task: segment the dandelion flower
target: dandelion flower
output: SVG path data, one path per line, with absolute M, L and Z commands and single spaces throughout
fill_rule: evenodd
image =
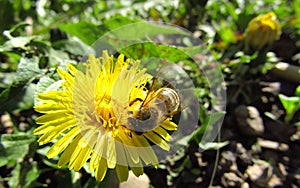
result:
M 257 16 L 250 21 L 247 27 L 246 31 L 244 35 L 245 43 L 247 49 L 251 48 L 252 49 L 261 49 L 266 45 L 271 45 L 274 41 L 278 39 L 281 33 L 280 25 L 279 24 L 276 16 L 273 12 L 269 12 L 269 13 Z
M 139 134 L 128 126 L 128 117 L 137 111 L 146 99 L 150 92 L 146 85 L 153 77 L 147 73 L 145 68 L 140 70 L 139 65 L 139 61 L 135 61 L 130 59 L 125 60 L 122 54 L 115 60 L 113 56 L 109 56 L 107 51 L 103 51 L 102 57 L 97 58 L 91 54 L 85 64 L 85 71 L 78 70 L 72 65 L 67 65 L 68 71 L 58 68 L 57 72 L 63 80 L 61 89 L 39 94 L 38 99 L 41 103 L 34 107 L 37 112 L 44 113 L 35 120 L 40 126 L 34 130 L 35 135 L 41 135 L 38 141 L 40 145 L 46 144 L 52 142 L 54 143 L 46 154 L 49 159 L 59 155 L 58 167 L 68 164 L 68 168 L 77 171 L 81 169 L 85 163 L 89 163 L 89 168 L 98 181 L 102 181 L 105 176 L 108 169 L 115 169 L 119 181 L 127 181 L 129 169 L 137 176 L 143 174 L 143 165 L 152 165 L 157 166 L 158 162 L 158 158 L 152 147 L 154 144 L 165 150 L 171 149 L 168 143 L 170 139 L 169 131 L 176 131 L 177 125 L 171 121 L 171 117 L 167 117 L 153 129 Z

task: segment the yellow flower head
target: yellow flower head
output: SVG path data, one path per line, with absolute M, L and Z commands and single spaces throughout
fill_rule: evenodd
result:
M 38 141 L 40 145 L 46 144 L 50 142 L 55 142 L 47 153 L 47 157 L 51 158 L 60 155 L 58 166 L 60 167 L 68 163 L 69 169 L 80 170 L 86 162 L 89 162 L 89 168 L 94 174 L 98 181 L 102 181 L 108 169 L 115 169 L 119 180 L 124 182 L 128 177 L 128 171 L 131 169 L 136 176 L 143 174 L 143 165 L 152 165 L 156 166 L 158 163 L 158 158 L 151 145 L 156 145 L 165 150 L 169 150 L 170 148 L 167 142 L 171 139 L 168 131 L 176 131 L 177 125 L 171 121 L 171 116 L 160 116 L 161 121 L 156 121 L 157 125 L 152 126 L 148 129 L 141 129 L 144 124 L 138 123 L 145 119 L 137 119 L 136 116 L 144 111 L 149 113 L 153 112 L 147 104 L 150 104 L 150 99 L 155 97 L 156 91 L 151 91 L 145 86 L 153 77 L 146 73 L 146 69 L 139 69 L 139 61 L 135 61 L 128 59 L 124 62 L 124 55 L 120 55 L 115 62 L 113 56 L 109 56 L 107 51 L 103 51 L 103 57 L 97 58 L 91 54 L 86 63 L 85 71 L 78 70 L 71 65 L 68 65 L 68 72 L 60 68 L 58 70 L 60 77 L 64 80 L 61 90 L 51 91 L 47 93 L 39 94 L 38 99 L 42 102 L 34 107 L 36 111 L 44 114 L 36 119 L 37 124 L 42 124 L 33 132 L 37 135 L 41 135 Z M 139 132 L 133 129 L 137 127 L 140 127 Z M 153 113 L 153 117 L 158 118 L 157 114 Z
M 276 17 L 276 16 L 273 12 L 269 12 L 269 13 L 262 15 L 256 17 L 251 20 L 248 25 L 244 35 L 245 44 L 247 49 L 251 49 L 256 50 L 262 49 L 265 45 L 271 45 L 274 41 L 278 39 L 281 33 L 281 29 Z

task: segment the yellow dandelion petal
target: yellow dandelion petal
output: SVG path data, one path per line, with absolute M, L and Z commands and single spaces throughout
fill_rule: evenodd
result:
M 117 164 L 116 167 L 116 173 L 119 180 L 119 181 L 123 182 L 121 181 L 126 181 L 128 178 L 128 173 L 129 171 L 128 166 L 122 165 Z M 121 161 L 121 164 L 127 164 L 125 163 L 126 159 L 125 151 L 123 145 L 118 142 L 116 142 L 116 147 L 118 152 L 117 159 L 119 161 Z
M 139 162 L 139 150 L 135 147 L 134 146 L 133 139 L 129 139 L 131 138 L 127 136 L 129 135 L 124 134 L 126 133 L 122 131 L 119 133 L 120 138 L 123 143 L 127 143 L 124 145 L 125 151 L 126 153 L 129 158 L 128 160 L 131 162 L 131 161 L 135 164 Z
M 71 64 L 67 64 L 67 67 L 70 73 L 74 76 L 76 75 L 77 71 L 77 69 Z
M 155 133 L 153 132 L 148 132 L 144 134 L 145 137 L 155 144 L 159 146 L 163 149 L 168 151 L 170 148 L 170 146 L 159 136 Z
M 120 182 L 126 181 L 128 178 L 128 176 L 129 170 L 127 166 L 120 165 L 116 165 L 116 173 L 118 178 Z
M 104 178 L 106 174 L 107 170 L 107 163 L 106 159 L 102 158 L 101 158 L 98 164 L 98 167 L 96 169 L 95 176 L 97 181 L 102 181 Z
M 50 110 L 55 111 L 59 111 L 63 109 L 61 108 L 65 107 L 61 104 L 53 103 L 48 103 L 46 104 L 42 104 L 38 106 L 35 107 L 35 110 L 41 113 L 44 113 Z
M 146 164 L 146 165 L 151 164 L 158 164 L 158 160 L 156 155 L 150 145 L 148 141 L 142 136 L 133 136 L 133 141 L 138 148 L 140 156 Z
M 60 104 L 58 105 L 65 104 L 70 104 L 72 99 L 70 99 L 69 94 L 63 91 L 51 91 L 47 93 L 42 93 L 37 95 L 38 100 L 48 103 L 55 104 Z M 37 107 L 36 105 L 35 108 Z
M 69 161 L 71 161 L 69 167 L 69 168 L 73 168 L 75 171 L 79 171 L 86 162 L 88 159 L 90 155 L 92 148 L 88 146 L 87 146 L 83 148 L 78 145 L 77 148 L 78 148 L 78 152 L 75 151 L 72 156 L 71 160 Z
M 90 170 L 93 171 L 95 170 L 98 165 L 99 161 L 99 159 L 101 159 L 103 151 L 104 151 L 105 148 L 106 150 L 107 143 L 106 134 L 104 135 L 98 135 L 98 141 L 95 146 L 94 149 L 93 153 L 91 157 L 90 164 Z
M 68 89 L 70 89 L 66 87 L 72 85 L 73 85 L 74 79 L 74 77 L 64 70 L 60 68 L 58 68 L 57 71 L 61 78 L 62 78 L 66 81 L 63 83 L 63 87 L 64 86 Z
M 117 151 L 118 151 L 117 156 L 116 156 L 117 158 L 117 162 L 118 160 L 119 164 L 126 164 L 127 162 L 126 152 L 124 146 L 125 148 L 124 144 L 118 141 L 115 141 L 116 152 Z
M 62 151 L 66 149 L 66 148 L 73 140 L 79 133 L 79 129 L 80 128 L 76 127 L 74 128 L 60 139 L 51 147 L 47 153 L 47 157 L 50 158 L 52 158 L 56 156 L 62 152 Z
M 72 155 L 73 155 L 74 151 L 77 147 L 79 140 L 82 138 L 81 135 L 77 135 L 77 136 L 67 147 L 63 153 L 60 157 L 59 161 L 58 162 L 58 166 L 61 167 L 68 163 L 69 162 Z
M 55 112 L 51 112 L 42 116 L 41 116 L 36 119 L 36 123 L 38 124 L 42 124 L 54 121 L 58 121 L 58 119 L 68 117 L 69 110 L 68 112 L 68 110 L 60 110 L 62 111 Z
M 144 171 L 143 167 L 131 167 L 131 169 L 135 176 L 137 176 L 137 177 L 143 174 L 144 172 Z
M 62 118 L 51 121 L 44 124 L 35 129 L 34 132 L 35 135 L 45 134 L 46 133 L 53 129 L 55 127 L 65 123 L 70 124 L 71 124 L 75 125 L 75 121 L 76 122 L 74 118 L 72 117 L 67 116 L 66 118 Z
M 66 130 L 70 128 L 75 126 L 74 122 L 76 121 L 71 120 L 66 122 L 65 122 L 62 124 L 58 126 L 53 127 L 51 130 L 49 130 L 40 137 L 38 141 L 39 142 L 42 144 L 48 143 L 57 138 L 62 133 Z
M 176 130 L 177 129 L 177 125 L 175 123 L 168 120 L 164 121 L 161 125 L 161 127 L 167 130 L 172 131 Z
M 108 139 L 107 151 L 106 155 L 107 159 L 107 164 L 108 168 L 112 168 L 111 169 L 115 168 L 117 160 L 115 144 L 115 139 L 111 136 L 109 134 Z
M 156 127 L 153 131 L 157 134 L 161 136 L 164 140 L 169 141 L 171 137 L 167 131 L 160 126 Z

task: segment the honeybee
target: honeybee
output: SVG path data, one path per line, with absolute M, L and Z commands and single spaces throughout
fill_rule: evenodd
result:
M 153 91 L 154 86 L 157 78 L 156 77 L 148 91 L 146 98 L 143 100 L 138 98 L 132 101 L 130 104 L 131 105 L 138 101 L 142 102 L 140 106 L 136 111 L 129 111 L 130 114 L 127 120 L 128 125 L 129 129 L 133 130 L 139 135 L 145 132 L 151 131 L 161 124 L 162 122 L 168 118 L 170 118 L 179 111 L 180 103 L 180 99 L 178 93 L 173 89 L 169 87 L 164 87 L 160 88 L 155 91 Z

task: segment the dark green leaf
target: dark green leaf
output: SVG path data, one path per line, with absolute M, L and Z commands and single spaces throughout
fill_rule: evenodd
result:
M 37 85 L 30 83 L 32 84 L 24 85 L 13 86 L 4 90 L 0 95 L 0 112 L 14 111 L 17 112 L 28 109 L 32 107 L 34 102 L 34 96 L 35 86 Z
M 76 23 L 72 23 L 62 24 L 58 25 L 59 28 L 65 32 L 69 34 L 77 37 L 84 42 L 89 45 L 93 44 L 98 38 L 104 34 L 107 30 L 106 28 L 102 26 L 98 26 L 90 22 L 83 21 Z
M 125 25 L 135 23 L 140 21 L 140 20 L 136 18 L 137 19 L 130 19 L 127 17 L 122 16 L 118 15 L 117 15 L 113 17 L 112 17 L 109 19 L 108 20 L 104 20 L 103 25 L 105 25 L 109 30 L 113 30 Z

